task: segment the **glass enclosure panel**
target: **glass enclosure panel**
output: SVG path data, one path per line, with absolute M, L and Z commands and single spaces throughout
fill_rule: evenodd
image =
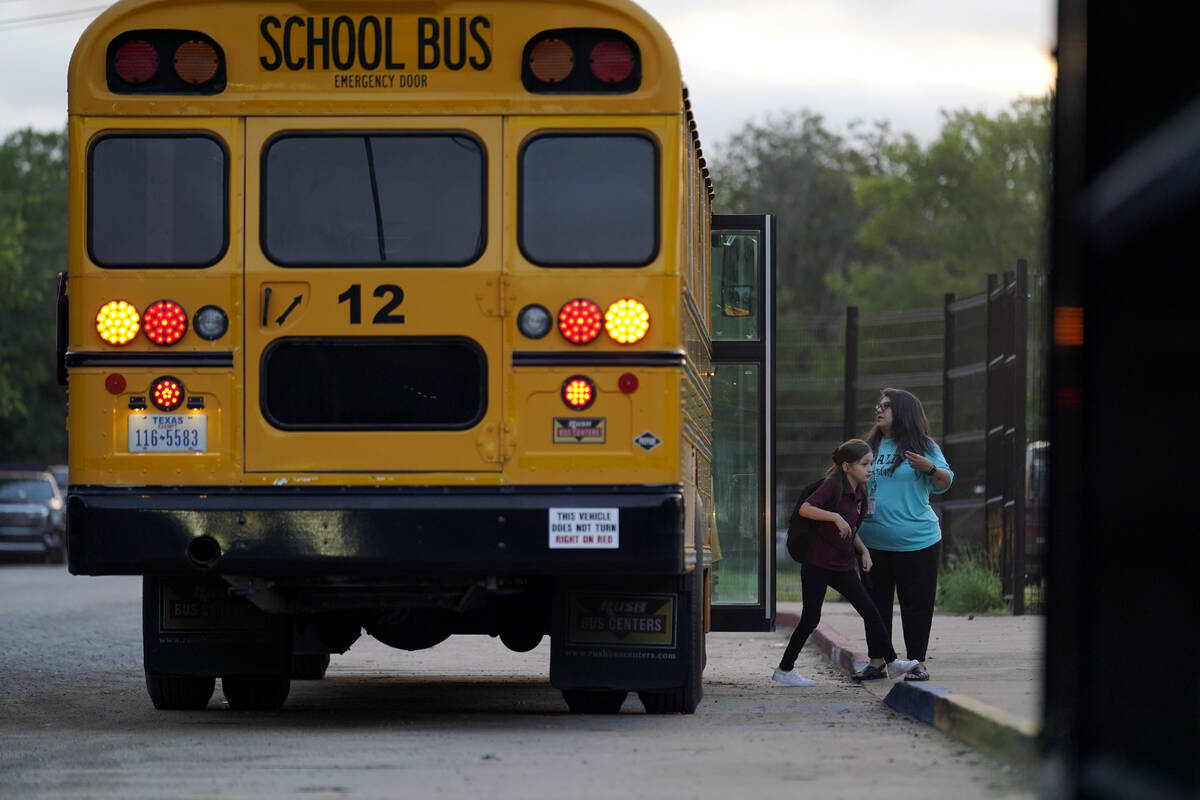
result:
M 717 532 L 721 557 L 714 565 L 713 603 L 718 604 L 758 604 L 763 554 L 761 467 L 761 428 L 760 367 L 756 364 L 715 364 L 713 381 L 714 417 L 721 422 L 714 426 L 713 475 Z
M 713 290 L 712 297 L 713 341 L 756 341 L 760 339 L 761 295 L 762 288 L 759 284 L 759 266 L 762 248 L 762 233 L 757 230 L 722 230 L 713 233 L 711 253 Z

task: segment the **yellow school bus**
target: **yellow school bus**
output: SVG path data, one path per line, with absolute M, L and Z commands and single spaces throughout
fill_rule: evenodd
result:
M 68 552 L 73 574 L 142 574 L 145 669 L 150 697 L 157 709 L 204 708 L 219 678 L 230 707 L 260 709 L 282 706 L 293 678 L 316 678 L 364 632 L 397 649 L 426 649 L 455 634 L 487 634 L 522 652 L 550 637 L 550 680 L 574 712 L 615 712 L 633 690 L 648 712 L 693 711 L 700 699 L 714 555 L 712 316 L 710 261 L 712 188 L 675 53 L 656 20 L 626 0 L 454 0 L 436 3 L 121 0 L 99 16 L 78 41 L 69 70 L 70 258 L 59 288 L 60 373 L 69 390 Z

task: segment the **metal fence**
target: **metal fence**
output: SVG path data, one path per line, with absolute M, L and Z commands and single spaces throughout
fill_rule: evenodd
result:
M 969 550 L 984 556 L 1001 575 L 1003 591 L 1015 614 L 1042 612 L 1045 598 L 1043 560 L 1045 545 L 1042 520 L 1047 448 L 1043 407 L 1047 319 L 1045 275 L 1030 275 L 1023 260 L 1012 273 L 990 277 L 987 291 L 961 299 L 948 294 L 943 307 L 883 313 L 860 313 L 857 308 L 780 324 L 777 372 L 777 476 L 776 519 L 785 520 L 794 500 L 788 493 L 825 471 L 834 448 L 844 439 L 864 435 L 874 421 L 873 406 L 882 387 L 904 388 L 920 397 L 930 422 L 932 435 L 941 445 L 957 476 L 951 490 L 933 501 L 942 521 L 945 560 L 951 562 Z M 792 561 L 780 558 L 781 579 L 791 582 Z

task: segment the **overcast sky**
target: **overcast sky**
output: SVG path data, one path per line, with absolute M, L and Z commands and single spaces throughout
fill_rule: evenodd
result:
M 720 143 L 747 123 L 789 110 L 807 109 L 823 115 L 832 129 L 841 130 L 852 120 L 889 120 L 894 130 L 911 132 L 926 142 L 940 131 L 940 110 L 964 108 L 995 113 L 1020 95 L 1043 95 L 1052 85 L 1056 5 L 1051 0 L 641 0 L 641 5 L 661 22 L 678 50 L 706 151 L 719 152 Z M 0 105 L 0 136 L 24 126 L 53 130 L 66 123 L 66 71 L 73 44 L 86 25 L 106 4 L 93 0 L 0 0 Z

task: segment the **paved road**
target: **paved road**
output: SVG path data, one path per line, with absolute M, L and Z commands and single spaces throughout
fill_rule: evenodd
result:
M 574 716 L 548 683 L 548 645 L 517 655 L 488 637 L 456 637 L 433 649 L 413 653 L 391 650 L 366 637 L 334 661 L 324 682 L 296 682 L 282 712 L 240 713 L 225 709 L 219 687 L 205 712 L 154 712 L 145 691 L 140 661 L 140 579 L 69 577 L 61 567 L 3 565 L 0 573 L 0 796 L 18 798 L 414 797 L 741 798 L 966 798 L 1034 797 L 1030 777 L 891 710 L 812 652 L 801 658 L 800 669 L 820 680 L 811 690 L 777 686 L 767 679 L 784 643 L 782 634 L 715 634 L 711 638 L 705 698 L 696 715 L 646 716 L 634 697 L 617 716 Z

